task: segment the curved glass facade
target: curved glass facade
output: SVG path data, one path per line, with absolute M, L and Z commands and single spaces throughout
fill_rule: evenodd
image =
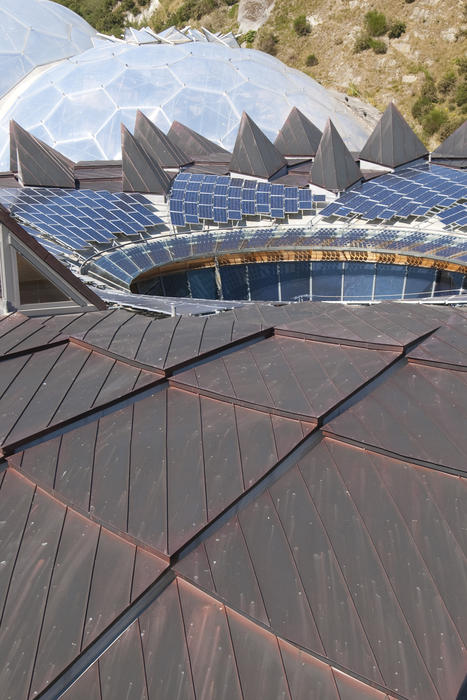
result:
M 48 0 L 2 0 L 0 7 L 1 44 L 0 51 L 0 97 L 6 93 L 32 70 L 36 67 L 78 54 L 94 46 L 92 39 L 97 32 L 80 16 L 63 6 Z
M 147 294 L 212 299 L 266 301 L 351 301 L 412 300 L 460 293 L 467 280 L 461 273 L 403 265 L 358 262 L 298 261 L 297 262 L 253 263 L 220 266 L 218 275 L 214 268 L 195 269 L 156 277 L 138 285 L 138 292 Z
M 330 116 L 349 147 L 358 151 L 367 138 L 367 132 L 344 105 L 316 81 L 265 53 L 249 49 L 235 49 L 210 43 L 132 45 L 102 42 L 102 44 L 49 69 L 40 75 L 18 95 L 15 103 L 0 119 L 3 148 L 0 155 L 0 169 L 8 165 L 8 123 L 14 118 L 21 126 L 48 143 L 73 160 L 114 159 L 121 157 L 120 126 L 123 122 L 132 131 L 137 108 L 141 110 L 165 132 L 175 119 L 229 149 L 233 148 L 242 111 L 247 111 L 269 138 L 274 139 L 293 106 L 297 107 L 321 129 Z

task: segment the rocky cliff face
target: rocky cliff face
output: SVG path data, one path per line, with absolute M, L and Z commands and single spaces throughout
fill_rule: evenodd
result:
M 238 7 L 238 13 L 237 17 L 239 30 L 242 33 L 252 30 L 257 30 L 266 23 L 274 7 L 274 0 L 240 0 Z

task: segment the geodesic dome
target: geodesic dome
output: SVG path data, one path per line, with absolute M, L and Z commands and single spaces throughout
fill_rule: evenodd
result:
M 8 167 L 8 126 L 10 118 L 73 160 L 115 159 L 120 157 L 120 123 L 133 129 L 136 110 L 140 109 L 165 132 L 174 119 L 229 149 L 233 147 L 242 111 L 247 111 L 269 138 L 274 139 L 292 107 L 296 106 L 322 130 L 328 117 L 332 118 L 348 146 L 357 150 L 367 138 L 367 132 L 344 105 L 316 81 L 265 53 L 249 49 L 231 48 L 210 43 L 131 45 L 106 43 L 52 67 L 40 75 L 24 91 L 17 94 L 14 105 L 0 113 L 0 125 L 4 146 L 0 156 L 0 168 Z
M 67 8 L 49 0 L 1 0 L 0 9 L 1 42 L 0 51 L 0 97 L 4 94 L 36 67 L 75 55 L 92 47 L 92 39 L 97 33 L 85 20 Z

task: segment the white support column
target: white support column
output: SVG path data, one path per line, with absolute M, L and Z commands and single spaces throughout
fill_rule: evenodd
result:
M 16 311 L 20 305 L 18 278 L 16 254 L 14 249 L 10 244 L 10 232 L 4 225 L 0 225 L 0 272 L 2 295 L 1 306 L 2 304 L 2 313 L 7 313 Z
M 405 299 L 406 287 L 407 283 L 407 279 L 409 272 L 410 268 L 407 264 L 405 267 L 405 271 L 404 275 L 402 292 L 401 297 L 401 299 Z
M 375 262 L 374 267 L 374 273 L 372 283 L 371 302 L 375 300 L 376 280 L 377 271 L 378 271 L 377 265 Z

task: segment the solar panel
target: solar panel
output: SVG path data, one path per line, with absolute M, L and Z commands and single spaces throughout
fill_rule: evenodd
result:
M 184 226 L 185 224 L 185 218 L 183 214 L 179 213 L 171 212 L 171 223 L 176 226 Z
M 299 209 L 307 210 L 312 208 L 312 194 L 310 189 L 304 190 L 300 189 L 298 192 L 298 201 Z
M 211 205 L 206 205 L 200 204 L 199 207 L 199 217 L 205 219 L 212 219 L 213 217 L 213 206 Z
M 214 221 L 218 223 L 227 223 L 228 219 L 227 217 L 227 213 L 226 209 L 220 208 L 214 208 Z
M 249 201 L 254 201 L 256 197 L 256 193 L 254 189 L 250 188 L 244 188 L 242 194 L 243 199 Z
M 409 216 L 425 216 L 436 211 L 443 219 L 443 210 L 452 205 L 458 200 L 465 197 L 467 186 L 467 173 L 430 164 L 424 164 L 416 167 L 402 168 L 395 173 L 386 174 L 370 182 L 361 184 L 356 189 L 343 193 L 336 202 L 323 209 L 323 215 L 335 215 L 344 217 L 357 214 L 368 219 L 377 218 L 389 218 L 395 216 L 403 218 Z M 449 224 L 463 225 L 464 212 L 458 211 L 458 217 L 447 215 Z M 383 205 L 382 211 L 374 211 L 377 205 Z
M 271 207 L 271 216 L 274 218 L 284 218 L 284 209 L 274 208 Z
M 298 211 L 298 203 L 297 198 L 289 199 L 290 198 L 285 198 L 285 204 L 284 209 L 286 213 L 297 213 Z
M 254 215 L 256 212 L 255 201 L 243 200 L 242 203 L 242 213 L 246 215 Z
M 224 209 L 227 205 L 227 195 L 218 195 L 214 194 L 214 207 L 220 207 L 218 208 L 224 207 Z
M 117 233 L 132 236 L 139 236 L 141 232 L 162 222 L 154 212 L 154 208 L 149 199 L 143 195 L 134 193 L 112 193 L 103 191 L 50 189 L 44 188 L 23 188 L 11 193 L 0 189 L 0 201 L 10 209 L 11 213 L 30 227 L 30 233 L 43 243 L 47 240 L 43 236 L 49 236 L 61 243 L 80 251 L 97 243 L 110 243 Z
M 187 189 L 185 196 L 185 202 L 198 202 L 199 200 L 199 191 L 188 191 Z

